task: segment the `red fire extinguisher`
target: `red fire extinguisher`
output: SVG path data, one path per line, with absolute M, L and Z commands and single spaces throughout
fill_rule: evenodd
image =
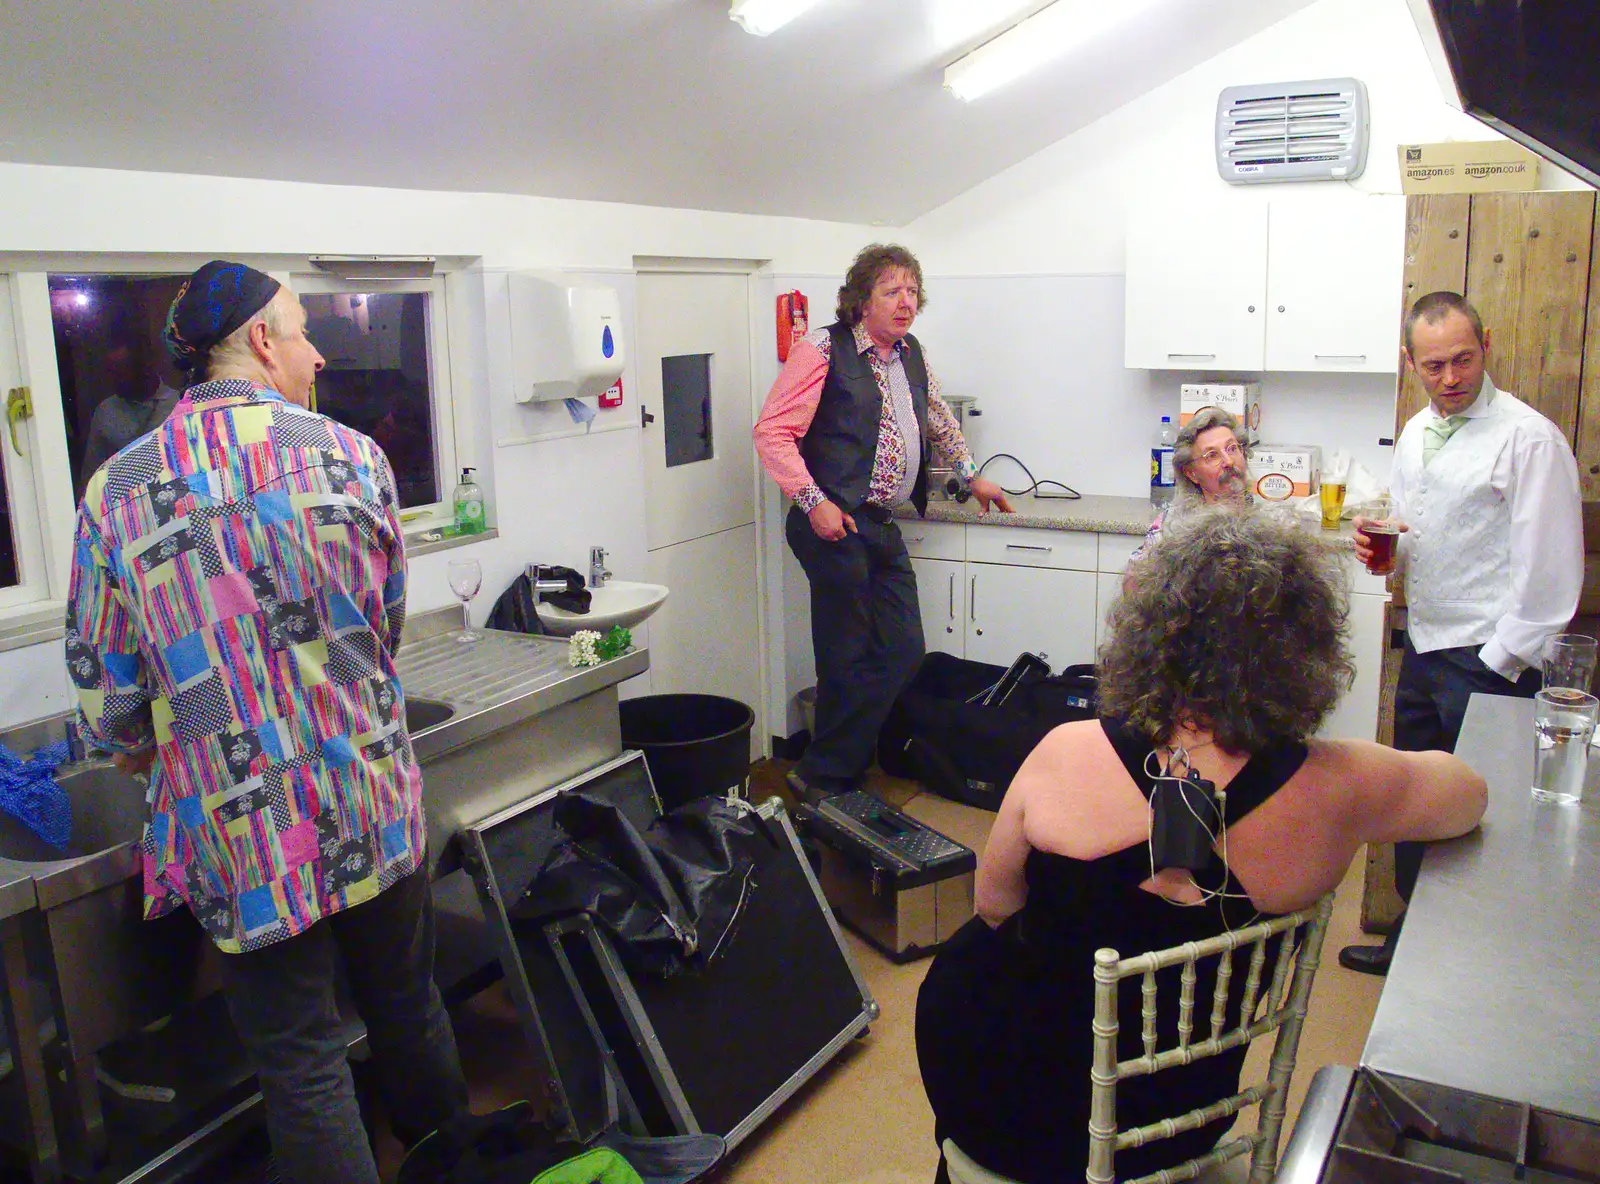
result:
M 798 290 L 781 293 L 777 299 L 776 321 L 777 339 L 777 356 L 780 363 L 786 362 L 793 344 L 804 337 L 809 330 L 808 319 L 808 302 L 806 296 Z

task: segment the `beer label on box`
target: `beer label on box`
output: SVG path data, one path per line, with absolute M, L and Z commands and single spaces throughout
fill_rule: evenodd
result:
M 1260 446 L 1251 453 L 1247 468 L 1248 476 L 1256 496 L 1268 501 L 1281 502 L 1308 496 L 1315 490 L 1320 474 L 1320 454 L 1318 449 Z

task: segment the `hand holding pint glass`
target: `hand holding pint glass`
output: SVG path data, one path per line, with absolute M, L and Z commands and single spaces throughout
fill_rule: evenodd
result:
M 1365 512 L 1352 520 L 1356 530 L 1354 542 L 1357 557 L 1372 575 L 1386 575 L 1394 570 L 1398 536 L 1409 528 L 1395 518 L 1392 498 L 1380 497 L 1366 503 Z

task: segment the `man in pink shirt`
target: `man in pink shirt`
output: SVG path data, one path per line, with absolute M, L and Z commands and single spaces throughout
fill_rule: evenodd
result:
M 870 763 L 883 718 L 919 666 L 924 650 L 915 576 L 892 511 L 909 500 L 923 514 L 927 499 L 927 468 L 936 450 L 953 466 L 983 509 L 1012 510 L 999 486 L 976 475 L 976 465 L 910 327 L 923 303 L 921 265 L 903 246 L 873 244 L 857 255 L 838 294 L 838 322 L 797 342 L 770 393 L 754 431 L 756 449 L 767 471 L 794 503 L 786 522 L 787 539 L 810 582 L 813 642 L 819 679 L 812 741 L 789 781 L 810 802 L 853 788 Z

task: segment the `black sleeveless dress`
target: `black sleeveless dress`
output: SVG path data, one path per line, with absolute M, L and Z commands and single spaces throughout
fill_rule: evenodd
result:
M 995 930 L 976 916 L 935 957 L 919 993 L 915 1023 L 919 1064 L 941 1143 L 947 1137 L 985 1168 L 1030 1184 L 1083 1179 L 1087 1158 L 1092 1040 L 1094 953 L 1102 947 L 1116 948 L 1124 957 L 1200 939 L 1249 924 L 1259 916 L 1230 875 L 1225 891 L 1242 895 L 1181 907 L 1138 887 L 1150 874 L 1148 847 L 1143 842 L 1095 860 L 1083 861 L 1035 850 L 1026 861 L 1027 904 Z M 1188 1065 L 1120 1083 L 1118 1089 L 1118 1127 L 1126 1129 L 1218 1100 L 1236 1090 L 1246 1050 L 1241 1048 Z M 1235 824 L 1275 793 L 1302 765 L 1308 752 L 1302 743 L 1285 743 L 1253 756 L 1227 787 L 1226 823 Z M 1212 1148 L 1232 1123 L 1232 1118 L 1116 1156 L 1119 1179 L 1146 1174 Z M 1126 768 L 1147 799 L 1154 787 L 1143 766 L 1152 745 L 1108 719 L 1101 724 Z M 1119 1059 L 1141 1056 L 1140 979 L 1121 983 Z M 1157 974 L 1160 1048 L 1176 1043 L 1180 969 Z M 1208 1037 L 1214 960 L 1202 963 L 1194 1012 L 1196 1040 Z M 1237 960 L 1227 1022 L 1236 1024 L 1245 968 Z M 1203 889 L 1221 887 L 1221 869 L 1196 878 Z

